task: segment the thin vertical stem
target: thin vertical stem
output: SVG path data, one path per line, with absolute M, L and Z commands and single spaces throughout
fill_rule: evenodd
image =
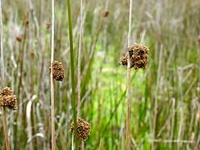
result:
M 126 150 L 130 150 L 130 117 L 131 109 L 130 105 L 131 107 L 130 92 L 130 79 L 131 73 L 130 60 L 130 56 L 128 51 L 128 58 L 127 73 L 127 84 L 126 99 L 127 103 L 126 118 Z M 131 33 L 132 17 L 132 0 L 130 0 L 129 15 L 129 22 L 128 37 L 128 47 L 130 43 Z
M 80 117 L 81 115 L 81 111 L 80 107 L 81 103 L 80 100 L 81 102 L 81 58 L 82 42 L 83 26 L 83 2 L 84 1 L 80 0 L 80 30 L 79 39 L 79 43 L 78 58 L 78 72 L 77 76 L 78 80 L 77 83 L 78 81 L 77 85 L 78 83 L 78 96 L 77 111 L 77 116 Z M 81 141 L 81 150 L 84 150 L 84 141 Z
M 79 43 L 78 58 L 78 75 L 77 73 L 78 79 L 77 83 L 78 85 L 78 96 L 77 111 L 77 116 L 79 117 L 81 116 L 81 112 L 80 108 L 81 102 L 80 103 L 81 99 L 81 58 L 82 42 L 83 26 L 83 2 L 84 1 L 80 0 L 80 28 Z M 81 141 L 81 150 L 84 150 L 84 141 Z
M 4 79 L 5 81 L 4 74 L 4 59 L 3 44 L 3 30 L 2 15 L 2 4 L 1 0 L 0 1 L 0 29 L 1 35 L 0 36 L 1 44 L 0 42 L 1 46 L 0 44 L 1 50 L 1 76 L 2 80 L 1 78 L 2 84 L 3 87 L 4 85 Z
M 3 124 L 4 134 L 4 138 L 6 146 L 6 150 L 10 150 L 10 147 L 8 135 L 7 124 L 7 120 L 6 109 L 7 108 L 3 107 Z
M 80 73 L 81 69 L 81 54 L 82 44 L 82 40 L 83 24 L 83 20 L 82 15 L 83 17 L 82 13 L 83 9 L 82 11 L 83 7 L 82 9 L 83 5 L 82 7 L 83 3 L 82 0 L 80 0 L 80 28 L 79 43 L 78 58 L 78 82 L 77 80 L 78 84 L 77 82 L 78 86 L 78 101 L 77 108 L 78 106 L 77 115 L 79 118 L 81 114 L 80 113 L 80 107 L 81 91 L 81 71 Z
M 71 11 L 71 7 L 70 0 L 67 0 L 68 10 L 68 14 L 69 32 L 70 48 L 70 54 L 71 70 L 71 77 L 72 91 L 71 95 L 72 105 L 73 114 L 74 126 L 75 130 L 77 127 L 77 110 L 76 105 L 75 88 L 75 77 L 74 73 L 75 74 L 74 64 L 74 60 L 73 43 L 73 32 L 72 28 Z M 78 140 L 76 135 L 77 135 L 76 129 L 74 132 L 75 150 L 78 150 Z
M 55 132 L 54 117 L 54 90 L 53 75 L 53 71 L 51 71 L 51 84 L 50 82 L 51 86 L 51 149 L 54 150 L 56 149 L 55 136 Z M 54 58 L 54 0 L 52 0 L 52 10 L 51 25 L 52 25 L 51 30 L 51 69 L 52 67 L 52 66 Z
M 1 33 L 0 37 L 0 41 L 1 55 L 1 79 L 2 87 L 4 87 L 5 83 L 4 70 L 5 72 L 4 68 L 5 70 L 4 65 L 4 59 L 3 44 L 3 30 L 2 15 L 2 1 L 0 0 L 0 35 Z M 4 138 L 6 146 L 6 150 L 10 150 L 9 137 L 8 138 L 7 122 L 6 109 L 7 108 L 3 107 L 3 120 L 2 118 L 3 122 L 4 136 Z

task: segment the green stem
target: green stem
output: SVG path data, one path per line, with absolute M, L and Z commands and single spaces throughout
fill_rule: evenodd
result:
M 77 112 L 76 105 L 75 88 L 75 77 L 74 73 L 75 75 L 74 65 L 74 61 L 73 44 L 73 33 L 72 28 L 71 13 L 71 9 L 70 0 L 67 0 L 68 10 L 68 16 L 69 28 L 68 26 L 69 32 L 70 48 L 70 53 L 71 69 L 71 77 L 72 91 L 71 98 L 72 102 L 73 118 L 75 127 L 73 128 L 75 128 L 74 132 L 75 136 L 74 135 L 75 146 L 75 150 L 78 150 L 78 142 L 76 130 L 77 126 Z

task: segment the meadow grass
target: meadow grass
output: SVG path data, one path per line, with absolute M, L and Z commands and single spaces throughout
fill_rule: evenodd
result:
M 133 0 L 131 35 L 129 44 L 140 43 L 146 45 L 149 49 L 150 56 L 148 66 L 146 70 L 131 71 L 130 87 L 131 109 L 130 128 L 130 149 L 146 150 L 151 149 L 174 150 L 185 149 L 198 150 L 200 146 L 199 142 L 200 120 L 200 44 L 197 39 L 200 34 L 199 24 L 200 20 L 200 0 L 170 0 L 166 1 L 148 0 Z M 90 1 L 82 1 L 82 15 L 80 11 L 80 1 L 71 1 L 71 27 L 68 18 L 68 2 L 63 0 L 57 0 L 55 6 L 54 59 L 62 62 L 65 69 L 65 79 L 61 82 L 54 82 L 54 91 L 55 109 L 54 116 L 56 149 L 71 149 L 72 143 L 72 135 L 70 131 L 71 122 L 76 119 L 77 113 L 78 89 L 80 94 L 80 110 L 81 117 L 91 124 L 91 134 L 84 144 L 84 149 L 89 150 L 112 150 L 125 149 L 126 145 L 125 135 L 126 131 L 126 67 L 119 65 L 120 56 L 127 51 L 127 41 L 129 18 L 129 1 L 112 0 Z M 28 149 L 31 144 L 33 149 L 51 149 L 51 131 L 50 121 L 51 107 L 50 75 L 49 71 L 51 51 L 51 2 L 43 0 L 18 0 L 12 1 L 2 0 L 3 45 L 4 51 L 3 57 L 4 63 L 0 70 L 5 73 L 5 79 L 0 78 L 0 84 L 11 87 L 17 96 L 18 106 L 18 111 L 7 111 L 8 138 L 12 149 Z M 2 119 L 0 120 L 0 149 L 5 149 Z M 80 33 L 82 33 L 81 56 L 79 51 L 80 45 L 79 41 Z M 28 26 L 23 25 L 24 17 L 28 19 Z M 104 10 L 109 12 L 108 16 L 101 15 Z M 80 32 L 80 22 L 82 23 L 84 29 Z M 79 73 L 80 81 L 76 80 Z M 2 117 L 2 111 L 0 111 L 0 119 Z M 30 119 L 26 116 L 30 112 Z M 16 39 L 22 38 L 21 42 Z

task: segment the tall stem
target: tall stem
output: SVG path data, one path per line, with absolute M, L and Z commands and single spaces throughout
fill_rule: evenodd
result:
M 77 116 L 80 117 L 81 117 L 81 108 L 80 110 L 81 104 L 81 58 L 82 42 L 83 26 L 83 2 L 84 1 L 80 0 L 80 28 L 79 43 L 78 58 L 78 75 L 77 73 L 78 84 L 77 82 L 78 88 L 77 86 L 78 90 L 78 96 L 77 111 Z M 82 141 L 81 144 L 81 150 L 84 150 L 84 141 Z
M 130 119 L 131 107 L 130 92 L 130 83 L 131 73 L 130 60 L 130 56 L 128 52 L 128 58 L 127 73 L 127 84 L 126 99 L 127 103 L 126 118 L 126 150 L 130 150 Z M 129 15 L 129 22 L 128 37 L 128 47 L 130 43 L 131 32 L 132 16 L 132 0 L 130 0 Z
M 54 150 L 56 149 L 55 136 L 55 132 L 54 117 L 54 90 L 53 75 L 53 71 L 51 71 L 51 84 L 50 82 L 51 86 L 51 149 Z M 52 66 L 54 58 L 54 0 L 52 0 L 52 10 L 51 25 L 52 25 L 51 30 L 51 69 L 52 67 Z
M 67 0 L 68 10 L 68 14 L 69 32 L 70 48 L 70 58 L 71 64 L 70 62 L 71 66 L 71 76 L 72 92 L 71 96 L 72 104 L 73 116 L 74 124 L 74 128 L 77 129 L 77 112 L 76 105 L 75 88 L 75 77 L 74 73 L 75 75 L 74 64 L 74 59 L 73 42 L 73 33 L 72 26 L 71 13 L 71 9 L 70 0 Z M 74 131 L 75 137 L 74 135 L 75 146 L 75 150 L 78 150 L 78 140 L 76 134 L 77 136 L 76 130 Z
M 1 33 L 0 37 L 0 41 L 1 55 L 1 75 L 2 87 L 4 87 L 5 83 L 4 70 L 5 72 L 4 68 L 5 70 L 4 65 L 4 59 L 3 44 L 3 30 L 2 15 L 2 1 L 0 0 L 0 35 Z M 4 136 L 4 138 L 6 146 L 6 150 L 10 150 L 9 138 L 8 135 L 7 124 L 6 109 L 7 108 L 3 107 L 3 120 L 2 118 L 3 122 Z
M 81 91 L 81 57 L 82 41 L 82 35 L 83 29 L 82 29 L 83 27 L 82 22 L 83 24 L 82 19 L 83 19 L 82 16 L 82 2 L 83 4 L 82 0 L 80 0 L 80 28 L 79 43 L 78 58 L 78 76 L 77 74 L 78 84 L 77 82 L 78 86 L 78 101 L 77 108 L 78 106 L 77 110 L 78 108 L 77 112 L 77 116 L 80 117 L 80 107 Z
M 8 135 L 7 125 L 7 121 L 5 120 L 7 120 L 6 113 L 6 109 L 7 108 L 3 107 L 3 124 L 4 134 L 4 138 L 6 146 L 6 150 L 10 150 L 10 147 Z

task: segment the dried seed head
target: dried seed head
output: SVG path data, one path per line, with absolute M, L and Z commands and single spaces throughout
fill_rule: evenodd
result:
M 10 109 L 16 110 L 17 108 L 17 102 L 16 97 L 13 93 L 13 91 L 8 87 L 3 88 L 5 89 L 0 90 L 0 106 L 3 107 L 8 107 Z
M 127 66 L 128 58 L 128 54 L 130 57 L 130 67 L 135 69 L 136 70 L 140 68 L 145 69 L 147 65 L 148 61 L 148 59 L 149 49 L 146 47 L 142 45 L 138 44 L 131 46 L 128 48 L 128 51 L 126 55 L 121 57 L 120 60 L 120 64 L 126 66 Z
M 29 21 L 28 14 L 27 12 L 24 16 L 23 20 L 23 24 L 26 26 L 30 25 L 29 24 Z
M 107 17 L 109 15 L 109 11 L 108 10 L 104 10 L 103 12 L 102 10 L 102 15 L 103 17 Z
M 53 78 L 58 81 L 62 81 L 64 77 L 64 68 L 61 62 L 55 61 L 52 63 L 52 69 L 50 66 L 49 70 L 51 73 L 51 70 L 53 74 Z
M 23 38 L 23 37 L 24 36 L 20 35 L 16 37 L 16 40 L 19 42 L 21 42 Z
M 46 28 L 49 29 L 51 28 L 51 22 L 46 22 Z
M 30 58 L 33 59 L 35 58 L 35 56 L 34 52 L 31 52 L 30 54 Z
M 120 60 L 120 64 L 126 66 L 127 66 L 127 62 L 128 58 L 127 55 L 123 54 L 123 56 L 121 56 Z
M 77 133 L 78 139 L 79 137 L 82 141 L 86 141 L 87 140 L 89 135 L 90 135 L 90 124 L 82 119 L 80 118 L 78 118 L 77 125 L 77 131 L 76 129 Z M 71 125 L 71 131 L 73 134 L 74 130 L 74 122 L 72 122 Z

